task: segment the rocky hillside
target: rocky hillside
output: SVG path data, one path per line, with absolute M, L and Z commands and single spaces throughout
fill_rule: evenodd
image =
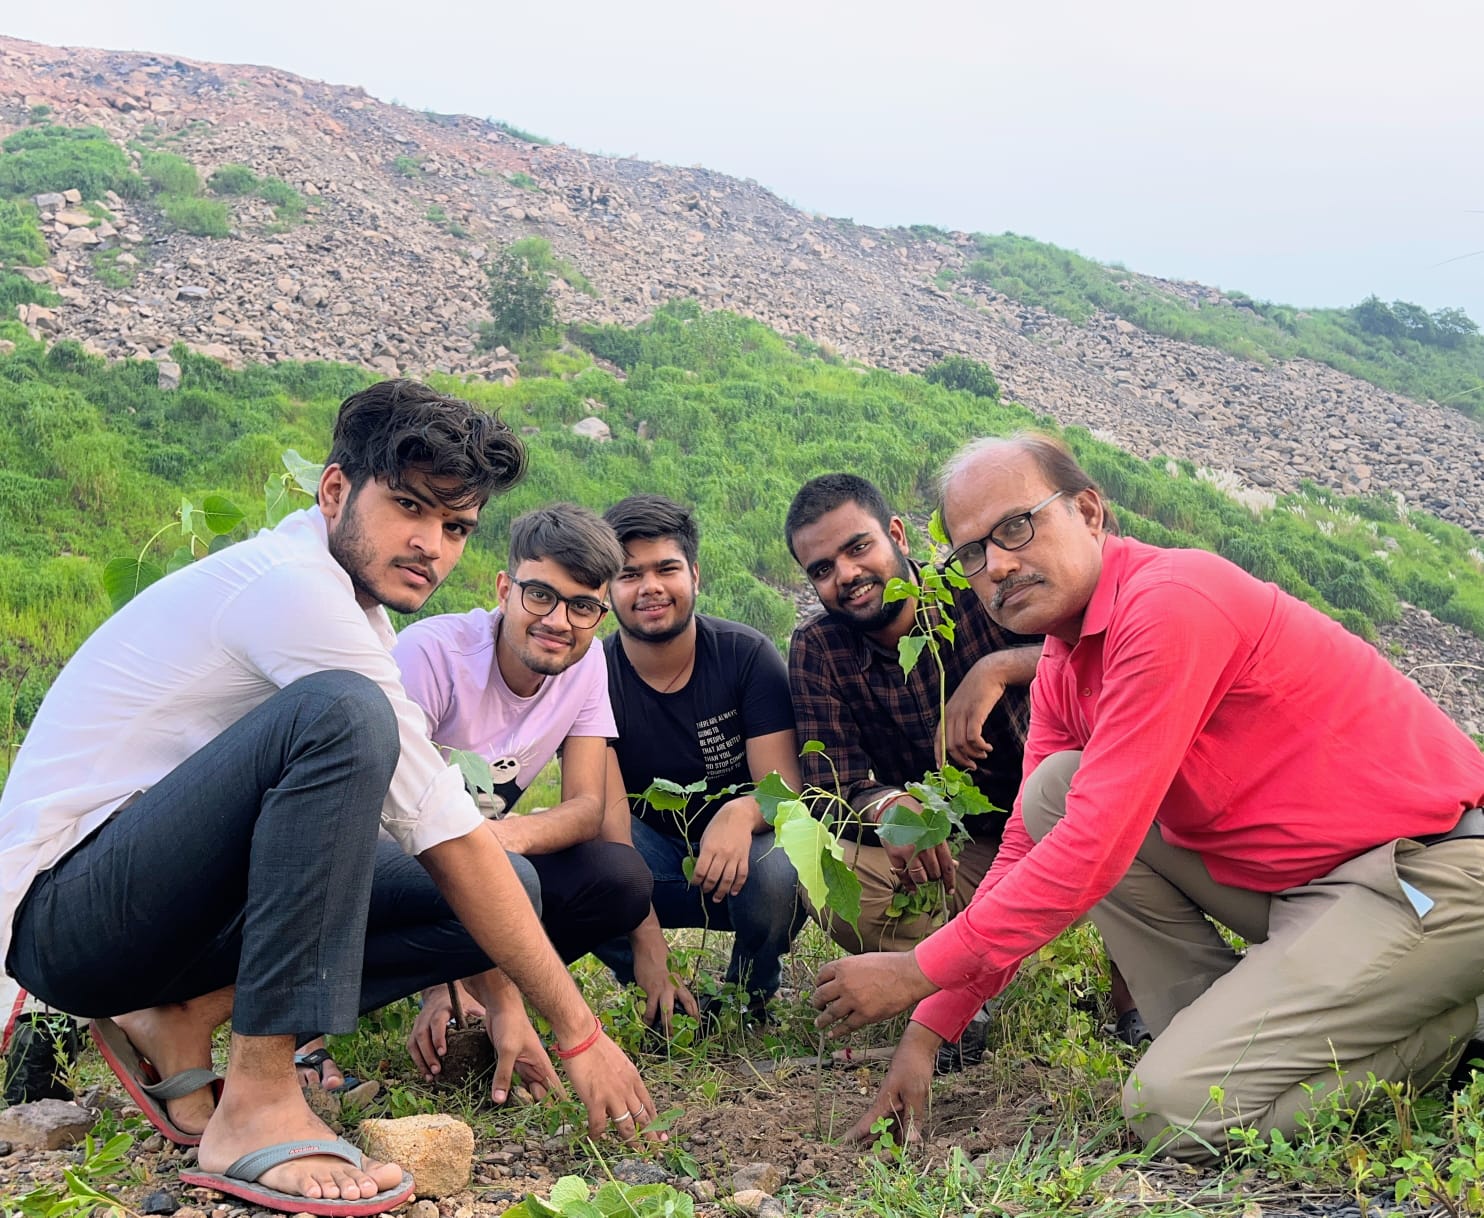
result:
M 151 203 L 105 199 L 112 220 L 100 226 L 68 197 L 41 201 L 51 260 L 26 272 L 59 291 L 60 307 L 20 306 L 35 332 L 74 339 L 107 356 L 163 359 L 177 340 L 229 362 L 324 358 L 360 363 L 389 374 L 434 369 L 500 378 L 514 367 L 475 346 L 486 284 L 481 263 L 510 240 L 539 234 L 593 283 L 594 296 L 560 288 L 564 318 L 637 322 L 659 302 L 679 295 L 751 315 L 786 334 L 798 333 L 871 365 L 914 371 L 952 352 L 989 362 L 1009 396 L 1064 423 L 1083 425 L 1141 455 L 1165 453 L 1236 473 L 1244 483 L 1286 491 L 1306 478 L 1345 491 L 1385 490 L 1484 535 L 1484 431 L 1457 411 L 1408 400 L 1310 361 L 1260 365 L 1144 332 L 1111 316 L 1078 326 L 962 279 L 948 292 L 934 282 L 942 269 L 961 270 L 973 255 L 970 236 L 874 229 L 800 212 L 758 185 L 697 168 L 679 168 L 531 143 L 481 119 L 419 112 L 277 70 L 75 48 L 59 49 L 0 37 L 0 136 L 27 124 L 41 106 L 56 123 L 99 125 L 123 146 L 143 141 L 185 157 L 205 176 L 226 163 L 285 180 L 310 202 L 304 222 L 282 226 L 261 198 L 234 198 L 231 236 L 205 239 L 170 231 Z M 1415 613 L 1387 640 L 1396 659 L 1475 732 L 1484 720 L 1484 650 L 1469 636 Z M 134 282 L 112 288 L 99 276 L 96 250 L 116 246 Z M 1193 301 L 1214 293 L 1195 284 L 1164 284 Z
M 311 201 L 305 222 L 282 229 L 261 199 L 235 199 L 233 235 L 215 240 L 167 232 L 150 204 L 107 200 L 115 218 L 101 238 L 64 199 L 46 207 L 52 261 L 33 273 L 55 284 L 65 302 L 54 311 L 28 307 L 27 320 L 41 332 L 77 338 L 109 356 L 158 356 L 178 339 L 229 361 L 329 358 L 413 373 L 433 368 L 498 376 L 511 370 L 473 344 L 484 311 L 482 260 L 512 239 L 537 233 L 590 278 L 597 295 L 566 292 L 561 311 L 569 319 L 636 321 L 661 300 L 682 295 L 749 314 L 786 333 L 801 333 L 868 363 L 911 371 L 955 351 L 989 362 L 1011 396 L 1041 413 L 1098 430 L 1143 456 L 1160 451 L 1236 472 L 1251 484 L 1289 490 L 1305 477 L 1349 492 L 1383 489 L 1484 534 L 1484 451 L 1480 427 L 1452 410 L 1405 399 L 1306 360 L 1266 367 L 1150 334 L 1107 316 L 1080 327 L 980 288 L 946 292 L 933 281 L 942 268 L 961 269 L 970 255 L 968 235 L 931 239 L 804 214 L 753 183 L 720 175 L 530 143 L 478 119 L 422 113 L 277 70 L 33 44 L 0 37 L 0 135 L 27 123 L 34 107 L 49 106 L 54 122 L 100 125 L 119 141 L 159 140 L 207 174 L 229 162 L 286 180 Z M 105 287 L 91 257 L 95 242 L 120 245 L 139 266 L 128 288 Z M 1175 284 L 1192 297 L 1210 290 Z

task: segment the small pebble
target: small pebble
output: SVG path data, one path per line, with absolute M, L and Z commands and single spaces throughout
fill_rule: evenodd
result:
M 412 1208 L 410 1218 L 440 1218 L 437 1204 L 430 1200 L 423 1199 L 416 1202 Z
M 12 1153 L 14 1148 L 10 1142 L 6 1141 L 0 1141 L 0 1157 L 8 1156 Z
M 149 1194 L 140 1202 L 139 1209 L 140 1213 L 147 1215 L 171 1215 L 180 1209 L 180 1205 L 176 1198 L 166 1191 L 160 1190 Z
M 157 1153 L 163 1150 L 165 1145 L 165 1139 L 159 1133 L 151 1135 L 140 1143 L 140 1149 L 146 1152 Z

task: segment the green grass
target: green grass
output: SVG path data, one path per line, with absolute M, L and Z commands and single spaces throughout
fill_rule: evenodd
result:
M 406 178 L 417 178 L 423 176 L 422 159 L 403 154 L 395 157 L 391 163 L 392 171 L 399 176 Z
M 1102 310 L 1154 333 L 1222 350 L 1247 360 L 1310 358 L 1395 392 L 1452 405 L 1477 417 L 1484 417 L 1484 343 L 1472 322 L 1458 310 L 1440 310 L 1431 314 L 1405 302 L 1382 303 L 1371 298 L 1352 309 L 1298 309 L 1230 292 L 1218 303 L 1195 306 L 1172 291 L 1055 246 L 1011 233 L 996 236 L 975 234 L 976 253 L 963 275 L 1010 297 L 1081 323 Z M 940 273 L 940 287 L 950 281 Z
M 239 196 L 253 193 L 258 187 L 258 178 L 248 166 L 234 163 L 230 163 L 222 166 L 212 173 L 207 184 L 212 193 L 229 196 Z
M 174 153 L 144 149 L 140 157 L 140 173 L 155 194 L 187 197 L 199 196 L 202 192 L 202 183 L 194 165 Z
M 554 142 L 548 138 L 538 135 L 509 123 L 498 120 L 488 120 L 492 126 L 510 136 L 531 143 L 541 145 L 550 145 Z
M 532 236 L 518 240 L 507 246 L 507 252 L 512 256 L 522 259 L 532 270 L 560 278 L 577 291 L 596 298 L 597 292 L 591 282 L 580 270 L 567 260 L 555 254 L 549 242 L 542 237 Z
M 431 608 L 444 613 L 490 603 L 510 520 L 533 506 L 563 498 L 601 509 L 640 487 L 695 504 L 702 524 L 702 609 L 750 623 L 784 644 L 796 612 L 782 590 L 802 583 L 782 536 L 782 516 L 797 486 L 823 470 L 865 470 L 904 513 L 925 511 L 940 463 L 967 438 L 1030 427 L 1038 420 L 1016 405 L 904 376 L 849 366 L 740 317 L 679 303 L 636 328 L 581 326 L 572 332 L 580 347 L 525 352 L 522 379 L 512 386 L 433 378 L 529 430 L 530 474 L 513 492 L 490 503 L 476 541 Z M 43 348 L 12 322 L 0 328 L 19 348 L 0 360 L 0 690 L 39 690 L 106 610 L 98 575 L 107 559 L 134 553 L 169 517 L 179 499 L 224 492 L 261 521 L 261 489 L 287 447 L 322 460 L 335 407 L 369 375 L 344 366 L 279 364 L 234 372 L 181 350 L 181 390 L 160 392 L 152 362 L 104 364 L 66 342 Z M 1484 568 L 1478 538 L 1417 512 L 1401 517 L 1386 498 L 1351 501 L 1311 487 L 1254 512 L 1198 476 L 1190 463 L 1139 460 L 1073 428 L 1065 436 L 1109 492 L 1126 532 L 1154 542 L 1211 548 L 1293 592 L 1367 637 L 1398 615 L 1400 597 L 1484 635 Z M 599 401 L 615 439 L 599 446 L 572 435 L 571 426 L 594 411 Z M 593 366 L 589 351 L 627 370 L 623 381 Z M 36 699 L 28 692 L 17 711 L 26 724 Z
M 118 247 L 94 251 L 91 257 L 94 275 L 104 286 L 117 290 L 126 289 L 132 285 L 139 271 L 139 264 L 120 263 L 119 258 L 125 251 Z
M 0 197 L 32 196 L 36 194 L 78 189 L 85 199 L 96 199 L 110 189 L 128 190 L 127 179 L 132 177 L 125 153 L 98 127 L 69 128 L 45 124 L 17 131 L 0 144 Z
M 231 214 L 226 205 L 218 201 L 194 196 L 165 194 L 157 198 L 164 221 L 169 228 L 195 236 L 221 238 L 229 235 L 231 227 Z
M 43 265 L 48 258 L 48 248 L 39 228 L 35 209 L 29 204 L 4 200 L 0 200 L 0 267 L 26 266 L 35 267 Z

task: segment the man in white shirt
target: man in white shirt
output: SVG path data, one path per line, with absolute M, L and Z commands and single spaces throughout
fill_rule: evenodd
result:
M 315 508 L 179 571 L 142 592 L 80 647 L 44 700 L 0 797 L 0 946 L 8 973 L 50 1004 L 80 1015 L 129 1014 L 95 1022 L 95 1037 L 126 1087 L 164 1134 L 199 1146 L 198 1167 L 181 1179 L 271 1208 L 327 1214 L 377 1212 L 405 1201 L 413 1184 L 397 1165 L 375 1163 L 329 1135 L 304 1102 L 291 1061 L 297 1029 L 353 1030 L 358 1013 L 433 983 L 497 966 L 548 1018 L 594 1134 L 612 1122 L 627 1139 L 654 1114 L 635 1068 L 603 1033 L 542 931 L 528 897 L 462 784 L 427 738 L 425 715 L 406 695 L 389 651 L 394 636 L 384 608 L 416 611 L 456 563 L 486 501 L 524 473 L 525 450 L 504 423 L 466 404 L 407 381 L 376 384 L 343 402 Z M 224 1087 L 209 1080 L 211 1030 L 229 1018 L 234 1026 Z M 381 825 L 405 852 L 377 851 Z M 173 1086 L 144 1091 L 155 1075 Z

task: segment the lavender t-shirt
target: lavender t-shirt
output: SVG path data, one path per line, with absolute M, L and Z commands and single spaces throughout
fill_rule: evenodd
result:
M 411 624 L 399 634 L 392 653 L 400 669 L 407 694 L 425 711 L 430 739 L 442 747 L 472 751 L 489 761 L 494 771 L 495 795 L 491 808 L 496 816 L 511 808 L 568 736 L 614 737 L 617 733 L 609 698 L 604 647 L 592 644 L 581 660 L 560 674 L 545 677 L 535 695 L 520 698 L 509 689 L 496 664 L 495 644 L 502 611 L 478 609 L 465 614 L 433 616 Z M 481 809 L 491 810 L 481 798 Z

